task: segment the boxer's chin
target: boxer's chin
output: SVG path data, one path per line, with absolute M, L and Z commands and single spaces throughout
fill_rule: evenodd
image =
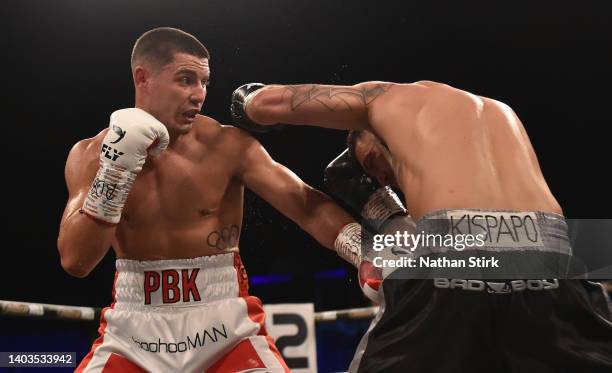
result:
M 180 115 L 177 119 L 176 119 L 174 128 L 175 127 L 177 132 L 180 133 L 186 133 L 190 131 L 192 127 L 195 120 L 195 116 Z
M 187 133 L 192 129 L 193 123 L 191 122 L 187 123 L 179 123 L 176 127 L 176 129 L 179 134 L 183 134 Z

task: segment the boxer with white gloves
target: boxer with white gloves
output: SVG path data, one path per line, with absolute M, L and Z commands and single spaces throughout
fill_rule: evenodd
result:
M 58 246 L 62 267 L 77 278 L 87 276 L 112 246 L 117 257 L 112 306 L 104 309 L 100 319 L 100 337 L 78 367 L 76 372 L 207 372 L 218 373 L 246 371 L 289 372 L 289 368 L 263 326 L 265 318 L 261 301 L 248 293 L 248 279 L 240 258 L 238 245 L 242 227 L 244 188 L 249 188 L 314 237 L 321 245 L 333 250 L 339 230 L 355 220 L 323 193 L 305 184 L 297 175 L 273 160 L 257 140 L 244 131 L 199 114 L 204 102 L 210 77 L 209 52 L 195 37 L 177 29 L 159 28 L 145 33 L 136 42 L 132 55 L 132 73 L 136 94 L 135 108 L 120 110 L 112 114 L 110 126 L 92 138 L 79 141 L 69 153 L 65 173 L 69 196 L 60 227 Z
M 165 126 L 150 114 L 140 108 L 129 108 L 116 111 L 111 114 L 109 127 L 110 129 L 103 138 L 100 156 L 100 167 L 95 177 L 89 193 L 83 205 L 83 212 L 96 219 L 116 225 L 120 219 L 122 210 L 130 190 L 137 175 L 142 169 L 148 155 L 157 155 L 166 149 L 170 140 L 168 132 Z

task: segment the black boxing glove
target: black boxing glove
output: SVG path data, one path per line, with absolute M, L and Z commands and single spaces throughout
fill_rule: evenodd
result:
M 389 218 L 399 215 L 407 215 L 406 209 L 395 192 L 388 186 L 381 186 L 373 179 L 364 173 L 360 165 L 356 164 L 356 160 L 352 160 L 347 149 L 326 167 L 324 175 L 324 183 L 332 196 L 337 199 L 342 201 L 351 208 L 353 213 L 365 219 L 364 223 L 368 225 L 374 232 L 383 232 L 383 226 Z
M 416 233 L 416 224 L 408 214 L 406 209 L 392 188 L 388 186 L 383 187 L 365 173 L 357 161 L 352 159 L 347 148 L 325 168 L 324 182 L 331 195 L 338 200 L 342 201 L 352 210 L 353 214 L 362 217 L 363 229 L 356 223 L 349 223 L 341 230 L 334 244 L 336 250 L 340 256 L 354 265 L 358 270 L 359 285 L 365 295 L 374 302 L 380 303 L 382 296 L 380 289 L 383 279 L 395 269 L 379 268 L 374 265 L 374 258 L 384 255 L 373 248 L 371 235 L 369 231 L 386 234 L 404 231 L 412 234 Z
M 283 127 L 282 125 L 261 125 L 254 122 L 246 115 L 246 107 L 256 91 L 266 86 L 261 83 L 248 83 L 237 88 L 232 94 L 230 110 L 233 121 L 238 127 L 250 132 L 254 132 L 263 133 L 268 132 L 273 129 L 279 129 Z

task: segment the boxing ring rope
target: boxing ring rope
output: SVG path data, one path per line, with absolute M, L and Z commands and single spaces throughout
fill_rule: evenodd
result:
M 102 309 L 100 308 L 59 305 L 35 303 L 23 302 L 0 300 L 0 315 L 15 316 L 23 316 L 38 317 L 52 319 L 65 319 L 91 321 L 98 320 Z
M 98 320 L 102 309 L 100 308 L 47 304 L 0 300 L 0 315 L 13 316 L 41 317 L 49 319 L 62 319 L 91 321 Z M 366 319 L 373 318 L 378 311 L 379 307 L 366 307 L 362 308 L 357 308 L 341 310 L 324 311 L 315 313 L 315 322 L 331 322 L 344 319 Z
M 343 319 L 364 319 L 373 318 L 379 310 L 379 307 L 375 307 L 353 308 L 354 309 L 337 310 L 318 312 L 315 313 L 315 322 L 330 322 Z
M 50 319 L 64 319 L 90 321 L 98 321 L 102 308 L 59 305 L 2 300 L 1 300 L 0 301 L 0 316 L 19 316 L 40 317 Z M 374 318 L 380 307 L 365 307 L 340 310 L 323 311 L 315 313 L 315 322 L 332 322 L 338 320 L 353 320 Z M 607 292 L 612 293 L 612 281 L 603 282 L 604 288 Z

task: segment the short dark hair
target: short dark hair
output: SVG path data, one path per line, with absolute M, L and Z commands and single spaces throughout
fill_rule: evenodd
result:
M 156 70 L 173 61 L 174 53 L 183 53 L 195 56 L 204 59 L 210 59 L 210 55 L 206 47 L 196 38 L 192 35 L 179 29 L 168 27 L 159 27 L 146 32 L 137 39 L 132 50 L 131 61 L 131 65 L 132 69 L 144 62 L 150 63 Z

